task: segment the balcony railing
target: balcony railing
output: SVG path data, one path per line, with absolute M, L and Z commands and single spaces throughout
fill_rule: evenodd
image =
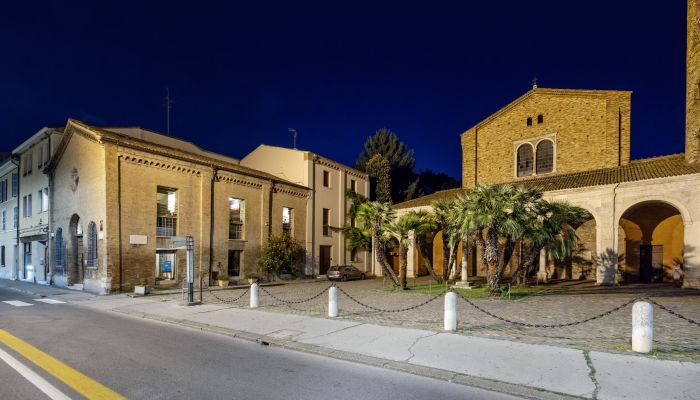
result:
M 159 216 L 157 217 L 156 232 L 156 236 L 176 236 L 177 230 L 177 217 L 167 217 Z

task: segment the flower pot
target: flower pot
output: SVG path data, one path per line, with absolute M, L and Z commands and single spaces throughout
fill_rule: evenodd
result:
M 135 286 L 134 287 L 134 293 L 140 295 L 144 295 L 149 294 L 150 290 L 149 286 L 147 285 L 137 285 Z
M 229 285 L 229 281 L 227 280 L 218 280 L 218 285 L 221 287 L 228 287 Z

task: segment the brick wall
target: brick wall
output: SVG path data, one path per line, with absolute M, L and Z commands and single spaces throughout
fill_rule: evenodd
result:
M 686 157 L 688 161 L 700 161 L 700 0 L 688 0 L 687 31 L 687 78 L 686 83 L 687 87 L 686 104 Z
M 629 160 L 630 142 L 630 104 L 631 92 L 546 89 L 534 89 L 469 130 L 462 135 L 463 161 L 463 181 L 466 188 L 476 183 L 490 184 L 513 181 L 515 177 L 515 150 L 517 144 L 527 141 L 534 145 L 545 136 L 555 141 L 555 160 L 554 173 L 569 173 L 627 164 Z M 527 127 L 526 120 L 532 117 L 532 125 Z M 536 118 L 543 115 L 543 123 L 539 124 Z

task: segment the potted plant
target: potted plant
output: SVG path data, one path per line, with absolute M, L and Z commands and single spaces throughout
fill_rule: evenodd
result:
M 134 293 L 138 295 L 145 295 L 149 294 L 150 290 L 150 288 L 147 284 L 147 282 L 146 278 L 140 278 L 139 280 L 139 284 L 134 286 Z
M 247 273 L 245 276 L 245 277 L 251 285 L 256 282 L 257 282 L 259 278 L 258 274 L 253 272 L 254 273 Z
M 229 286 L 229 276 L 224 274 L 220 275 L 218 275 L 217 279 L 219 287 L 225 287 Z

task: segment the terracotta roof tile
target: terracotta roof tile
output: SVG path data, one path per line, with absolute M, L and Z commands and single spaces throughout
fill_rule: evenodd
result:
M 512 181 L 511 184 L 520 184 L 529 187 L 536 187 L 546 192 L 566 189 L 590 187 L 629 182 L 700 173 L 700 163 L 687 163 L 683 153 L 665 156 L 635 160 L 624 166 L 600 169 L 574 173 L 553 175 L 544 177 L 536 177 L 523 180 Z M 464 189 L 450 189 L 397 204 L 394 208 L 409 208 L 429 205 L 434 201 L 440 199 L 450 199 L 456 197 Z

